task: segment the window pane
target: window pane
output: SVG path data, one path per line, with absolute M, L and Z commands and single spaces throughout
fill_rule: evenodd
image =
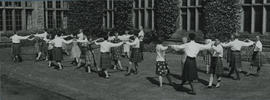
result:
M 267 0 L 267 3 L 270 3 L 270 0 Z
M 191 9 L 190 10 L 190 29 L 195 31 L 195 25 L 196 27 L 195 23 L 196 19 L 195 14 L 195 9 L 193 8 Z
M 196 0 L 190 0 L 190 4 L 191 6 L 195 6 L 196 4 Z
M 26 29 L 30 29 L 32 25 L 32 10 L 26 10 Z
M 264 4 L 263 3 L 264 0 L 255 0 L 255 4 L 256 3 Z
M 26 1 L 25 4 L 26 7 L 32 7 L 32 2 L 30 1 Z
M 204 17 L 203 19 L 203 14 L 201 9 L 198 9 L 199 15 L 199 30 L 203 30 L 203 23 L 204 19 L 203 21 Z
M 145 15 L 144 10 L 141 10 L 141 26 L 145 27 Z
M 48 28 L 53 28 L 53 11 L 48 11 Z
M 47 8 L 53 8 L 52 1 L 47 1 Z
M 6 10 L 6 29 L 8 30 L 12 30 L 13 29 L 12 26 L 13 21 L 12 20 L 12 10 Z
M 263 8 L 261 7 L 255 7 L 255 32 L 261 32 L 262 34 L 262 30 L 263 18 Z
M 182 15 L 181 13 L 182 21 L 182 26 L 183 30 L 187 30 L 187 9 L 181 9 Z
M 252 4 L 252 0 L 244 0 L 244 3 L 247 4 Z
M 266 11 L 267 9 L 267 21 L 266 19 L 267 23 L 266 30 L 268 32 L 270 32 L 270 19 L 269 21 L 270 17 L 270 7 L 267 7 Z
M 182 6 L 187 6 L 187 0 L 182 0 Z
M 2 1 L 0 1 L 0 6 L 2 6 Z
M 148 7 L 151 8 L 152 8 L 153 4 L 153 0 L 148 0 Z
M 14 2 L 15 7 L 21 7 L 21 2 Z
M 56 8 L 61 8 L 61 1 L 56 1 Z
M 134 0 L 135 6 L 135 8 L 139 8 L 139 0 Z
M 145 8 L 145 0 L 141 0 L 141 8 Z
M 135 10 L 135 28 L 138 28 L 139 24 L 139 10 Z
M 113 26 L 113 16 L 112 12 L 108 12 L 110 13 L 109 23 L 110 21 L 110 26 L 108 27 L 112 28 Z
M 16 30 L 22 30 L 22 15 L 20 14 L 22 14 L 21 10 L 15 10 L 15 20 Z
M 12 2 L 5 2 L 5 6 L 9 7 L 12 6 Z
M 245 7 L 243 8 L 244 12 L 244 31 L 249 32 L 251 32 L 251 8 L 249 7 Z
M 111 0 L 109 0 L 109 9 L 112 9 L 113 7 L 113 1 Z
M 0 9 L 0 31 L 3 31 L 3 11 L 4 10 Z
M 201 4 L 202 6 L 203 0 L 198 0 L 200 6 Z
M 148 28 L 151 29 L 152 29 L 152 25 L 153 27 L 152 23 L 153 22 L 152 15 L 153 17 L 152 13 L 153 15 L 152 10 L 148 10 L 148 16 L 149 14 L 148 19 Z
M 57 28 L 62 28 L 62 22 L 61 11 L 57 11 L 56 14 L 56 24 Z

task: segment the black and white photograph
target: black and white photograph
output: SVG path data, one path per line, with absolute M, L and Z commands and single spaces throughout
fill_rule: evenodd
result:
M 270 0 L 0 0 L 0 100 L 270 100 Z

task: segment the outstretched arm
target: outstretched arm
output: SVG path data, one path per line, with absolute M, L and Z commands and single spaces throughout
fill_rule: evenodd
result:
M 186 45 L 184 44 L 180 45 L 169 45 L 171 48 L 177 51 L 178 51 L 185 48 Z

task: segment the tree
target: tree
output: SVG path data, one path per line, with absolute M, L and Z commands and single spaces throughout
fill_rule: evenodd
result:
M 177 4 L 179 3 L 174 1 L 176 0 L 155 0 L 154 13 L 155 11 L 155 28 L 157 37 L 160 38 L 166 39 L 170 38 L 171 34 L 172 34 L 177 30 L 175 22 L 177 21 L 177 18 L 179 14 Z
M 204 10 L 204 27 L 203 32 L 207 38 L 212 38 L 217 37 L 215 38 L 225 39 L 227 36 L 227 38 L 232 34 L 239 31 L 240 29 L 240 22 L 239 24 L 240 17 L 241 7 L 239 4 L 239 0 L 205 0 Z
M 102 32 L 103 20 L 103 13 L 105 8 L 105 4 L 106 4 L 105 0 L 77 0 L 75 1 L 70 1 L 69 4 L 70 5 L 69 8 L 70 9 L 67 14 L 68 18 L 68 28 L 69 32 L 75 33 L 79 33 L 78 32 L 79 29 L 83 29 L 85 34 L 90 35 L 96 35 L 100 36 L 104 34 Z

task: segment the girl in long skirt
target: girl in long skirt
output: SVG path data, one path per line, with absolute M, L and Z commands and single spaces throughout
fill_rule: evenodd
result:
M 48 40 L 47 39 L 48 49 L 47 47 L 48 51 L 48 57 L 47 55 L 48 63 L 48 67 L 51 67 L 52 66 L 53 56 L 53 52 L 54 44 L 52 43 L 53 37 L 52 35 L 49 35 Z
M 102 42 L 99 42 L 95 41 L 96 46 L 97 45 L 100 45 L 100 65 L 102 69 L 105 74 L 105 78 L 109 79 L 107 78 L 109 78 L 108 68 L 112 67 L 111 66 L 111 63 L 110 50 L 112 47 L 117 47 L 122 45 L 123 43 L 124 42 L 116 43 L 117 44 L 109 42 L 108 41 L 108 36 L 105 36 L 104 39 L 106 39 Z
M 62 46 L 63 48 L 63 43 L 69 44 L 72 43 L 73 40 L 69 40 L 69 41 L 64 40 L 61 36 L 62 35 L 58 33 L 52 41 L 52 42 L 54 45 L 53 54 L 53 58 L 57 63 L 59 67 L 59 69 L 63 69 L 62 63 L 61 63 L 63 59 L 63 51 Z
M 134 74 L 137 74 L 138 72 L 138 62 L 139 64 L 142 60 L 142 58 L 140 48 L 140 41 L 137 36 L 138 36 L 136 33 L 134 37 L 133 35 L 130 39 L 131 42 L 127 42 L 125 43 L 131 46 L 131 49 L 130 62 L 129 61 L 130 66 L 128 68 L 128 73 L 125 75 L 127 76 L 131 75 L 131 66 L 134 65 L 135 70 Z
M 211 60 L 210 73 L 210 79 L 209 83 L 208 88 L 212 88 L 213 81 L 214 79 L 214 74 L 217 78 L 217 83 L 216 88 L 219 88 L 220 86 L 221 81 L 221 77 L 223 73 L 223 65 L 222 61 L 223 53 L 223 48 L 220 44 L 220 40 L 218 39 L 216 39 L 214 45 L 212 47 L 213 52 Z
M 166 77 L 170 83 L 171 84 L 172 82 L 170 76 L 169 78 L 169 73 L 170 73 L 168 65 L 165 59 L 166 51 L 168 48 L 169 47 L 164 45 L 166 44 L 162 44 L 162 41 L 160 40 L 158 40 L 158 42 L 156 46 L 156 51 L 157 55 L 156 60 L 156 74 L 158 75 L 159 79 L 160 87 L 162 87 L 163 83 L 163 77 Z
M 72 42 L 71 54 L 71 58 L 75 59 L 75 61 L 71 64 L 75 63 L 76 65 L 80 62 L 79 59 L 80 61 L 81 52 L 80 48 L 78 44 L 78 41 L 76 41 L 77 37 L 76 35 L 73 35 L 73 39 L 76 40 Z
M 121 60 L 122 46 L 118 47 L 115 47 L 111 48 L 111 55 L 113 62 L 114 69 L 117 69 L 117 65 L 122 72 L 123 69 L 122 65 L 121 62 L 120 58 Z M 123 42 L 119 39 L 118 34 L 119 33 L 115 33 L 115 37 L 113 41 L 112 39 L 112 43 L 116 43 Z
M 260 37 L 258 36 L 256 36 L 256 42 L 254 44 L 253 52 L 252 56 L 251 60 L 252 58 L 251 65 L 249 72 L 248 71 L 247 76 L 251 74 L 252 74 L 253 70 L 254 67 L 258 67 L 257 68 L 255 75 L 257 75 L 258 77 L 262 64 L 262 48 L 263 46 L 260 40 Z

